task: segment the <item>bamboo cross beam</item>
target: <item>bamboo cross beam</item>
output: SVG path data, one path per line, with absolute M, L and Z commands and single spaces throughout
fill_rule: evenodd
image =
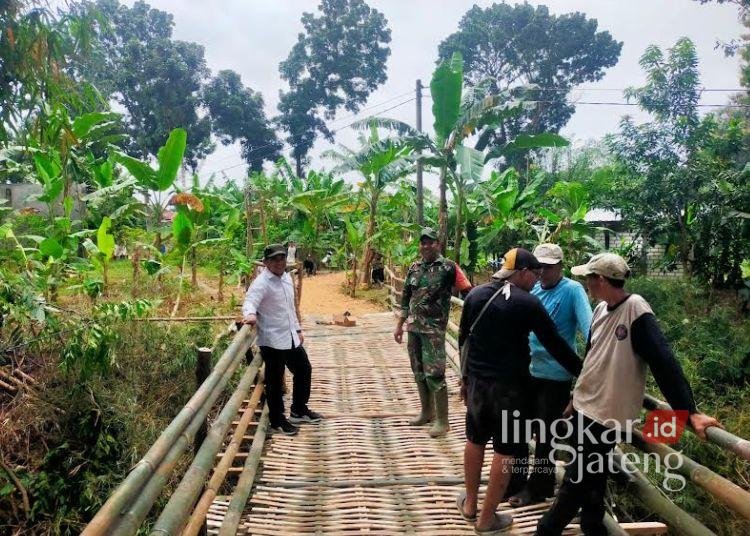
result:
M 750 519 L 750 493 L 742 488 L 679 452 L 662 443 L 647 443 L 640 431 L 634 429 L 634 445 L 642 451 L 654 453 L 663 461 L 669 456 L 677 459 L 679 462 L 674 470 L 678 472 L 706 490 L 717 499 L 747 519 Z

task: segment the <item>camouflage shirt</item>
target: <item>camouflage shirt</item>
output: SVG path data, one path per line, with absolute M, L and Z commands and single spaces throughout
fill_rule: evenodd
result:
M 412 332 L 429 333 L 445 332 L 450 309 L 450 299 L 456 278 L 456 264 L 440 255 L 436 260 L 430 263 L 423 261 L 416 262 L 411 265 L 405 278 L 401 304 L 400 316 L 407 319 L 407 330 Z

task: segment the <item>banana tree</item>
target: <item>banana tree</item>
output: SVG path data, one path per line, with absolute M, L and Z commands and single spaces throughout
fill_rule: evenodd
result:
M 111 233 L 112 221 L 109 217 L 104 217 L 96 233 L 96 244 L 90 239 L 84 240 L 84 246 L 89 254 L 93 264 L 100 270 L 102 277 L 102 293 L 106 294 L 109 285 L 108 270 L 109 264 L 113 256 L 115 247 L 115 242 L 114 237 Z
M 519 114 L 525 109 L 533 108 L 536 104 L 512 97 L 509 92 L 490 93 L 492 85 L 487 81 L 468 88 L 463 88 L 463 57 L 455 52 L 451 59 L 440 64 L 434 72 L 430 86 L 432 95 L 435 137 L 434 143 L 436 150 L 426 162 L 440 167 L 440 195 L 438 221 L 440 238 L 445 245 L 447 235 L 447 213 L 446 190 L 448 180 L 452 180 L 452 187 L 456 212 L 456 230 L 454 240 L 454 259 L 459 262 L 463 235 L 466 189 L 474 186 L 481 180 L 484 162 L 507 155 L 514 151 L 532 148 L 567 145 L 567 141 L 555 134 L 522 135 L 503 146 L 493 148 L 485 154 L 485 134 L 493 129 L 504 120 Z M 477 145 L 473 148 L 463 145 L 471 135 L 478 135 Z
M 135 185 L 140 188 L 147 200 L 150 210 L 151 224 L 156 232 L 155 247 L 160 248 L 162 237 L 160 229 L 164 208 L 164 200 L 160 197 L 160 193 L 165 192 L 172 187 L 181 168 L 186 147 L 187 135 L 185 129 L 177 128 L 171 131 L 165 144 L 159 150 L 157 154 L 157 169 L 153 168 L 150 164 L 122 153 L 114 154 L 114 160 L 125 168 L 132 175 L 132 180 L 126 179 L 104 189 L 104 194 L 113 192 L 123 188 Z
M 310 171 L 305 178 L 304 183 L 305 191 L 293 192 L 289 200 L 290 205 L 297 211 L 299 217 L 303 220 L 302 231 L 302 243 L 316 254 L 321 252 L 321 235 L 327 230 L 332 230 L 339 221 L 338 214 L 344 210 L 344 205 L 350 201 L 350 194 L 343 179 L 335 179 L 332 175 Z
M 358 278 L 357 271 L 357 257 L 358 253 L 366 243 L 366 232 L 361 222 L 357 221 L 356 224 L 350 216 L 345 221 L 345 228 L 346 230 L 345 239 L 351 253 L 351 277 L 349 281 L 350 288 L 349 292 L 351 297 L 355 297 Z
M 371 281 L 371 267 L 375 252 L 372 239 L 377 231 L 377 211 L 379 199 L 386 187 L 412 172 L 414 168 L 413 159 L 409 158 L 415 149 L 407 138 L 380 138 L 377 122 L 366 120 L 353 126 L 360 128 L 369 128 L 369 137 L 361 137 L 362 147 L 357 152 L 340 145 L 340 151 L 328 151 L 323 155 L 339 163 L 334 171 L 343 172 L 356 171 L 365 179 L 359 185 L 368 207 L 367 225 L 365 233 L 365 246 L 362 263 L 362 282 L 368 286 Z
M 585 185 L 577 182 L 557 181 L 545 195 L 549 205 L 538 208 L 538 214 L 543 223 L 540 230 L 540 240 L 557 243 L 563 246 L 564 250 L 571 252 L 572 264 L 577 264 L 585 259 L 588 253 L 599 249 L 602 245 L 594 239 L 593 235 L 598 228 L 586 221 L 585 217 L 589 210 L 589 197 Z

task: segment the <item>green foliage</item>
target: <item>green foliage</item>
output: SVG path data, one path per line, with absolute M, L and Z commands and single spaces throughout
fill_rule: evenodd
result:
M 690 40 L 683 38 L 665 56 L 658 47 L 648 47 L 640 61 L 648 76 L 645 87 L 628 90 L 627 94 L 654 116 L 653 122 L 637 125 L 629 118 L 622 119 L 620 134 L 609 138 L 608 144 L 616 158 L 617 166 L 613 171 L 611 206 L 620 210 L 624 216 L 647 240 L 659 239 L 663 243 L 674 244 L 677 258 L 687 273 L 698 274 L 715 286 L 736 286 L 740 284 L 739 263 L 750 254 L 750 226 L 747 219 L 736 215 L 750 211 L 750 192 L 745 169 L 738 166 L 743 145 L 743 128 L 738 118 L 725 122 L 710 116 L 699 118 L 697 107 L 700 91 L 695 48 Z
M 292 148 L 292 154 L 297 163 L 297 174 L 302 175 L 302 163 L 319 133 L 331 140 L 332 136 L 323 119 L 332 119 L 340 107 L 355 113 L 366 101 L 371 92 L 386 80 L 385 64 L 390 52 L 388 45 L 392 37 L 385 18 L 379 11 L 369 7 L 365 0 L 322 0 L 319 6 L 319 15 L 307 12 L 302 15 L 303 32 L 299 36 L 288 57 L 279 66 L 281 77 L 289 83 L 290 90 L 281 94 L 279 106 L 280 116 L 277 121 L 288 134 L 287 141 Z
M 434 72 L 430 85 L 430 89 L 433 101 L 432 111 L 434 119 L 434 127 L 436 138 L 436 143 L 440 148 L 444 145 L 453 131 L 459 116 L 463 83 L 463 59 L 460 53 L 454 53 L 449 61 L 441 62 Z
M 606 31 L 598 31 L 598 22 L 579 12 L 553 15 L 547 6 L 541 5 L 497 3 L 485 8 L 474 6 L 466 12 L 460 22 L 458 31 L 445 38 L 439 45 L 439 60 L 447 60 L 456 52 L 463 54 L 466 83 L 471 87 L 489 83 L 488 93 L 498 94 L 510 88 L 505 100 L 522 97 L 530 101 L 539 101 L 538 105 L 524 110 L 514 117 L 500 120 L 496 129 L 486 132 L 482 147 L 503 145 L 524 133 L 557 132 L 567 123 L 576 108 L 570 101 L 570 90 L 579 83 L 599 81 L 603 76 L 605 69 L 617 63 L 622 46 Z M 551 87 L 560 91 L 547 91 Z
M 222 70 L 205 85 L 202 91 L 203 103 L 208 109 L 212 119 L 213 130 L 224 146 L 239 140 L 243 157 L 251 170 L 261 172 L 263 161 L 276 161 L 280 156 L 281 145 L 264 112 L 264 102 L 261 94 L 243 86 L 240 75 L 230 70 Z
M 181 128 L 176 128 L 170 132 L 165 144 L 158 149 L 157 158 L 159 168 L 155 170 L 148 163 L 129 156 L 125 154 L 116 154 L 115 158 L 117 162 L 123 165 L 133 176 L 141 187 L 159 192 L 168 190 L 173 184 L 181 167 L 187 141 L 187 132 Z
M 203 47 L 195 43 L 172 39 L 173 17 L 168 13 L 152 8 L 143 1 L 135 2 L 131 8 L 115 0 L 99 0 L 90 7 L 99 13 L 101 21 L 98 27 L 98 38 L 95 42 L 95 52 L 83 62 L 83 72 L 106 94 L 128 110 L 129 153 L 145 160 L 158 156 L 159 148 L 169 133 L 179 127 L 189 133 L 186 149 L 186 163 L 194 168 L 200 160 L 213 150 L 210 118 L 199 114 L 202 84 L 209 73 L 205 60 Z M 150 189 L 162 191 L 167 187 Z
M 115 346 L 120 337 L 116 328 L 117 322 L 128 321 L 143 317 L 155 304 L 146 300 L 137 300 L 132 302 L 108 303 L 103 303 L 94 307 L 87 321 L 77 322 L 68 336 L 65 344 L 61 352 L 60 367 L 68 374 L 75 374 L 82 383 L 89 380 L 94 374 L 105 374 L 116 361 Z

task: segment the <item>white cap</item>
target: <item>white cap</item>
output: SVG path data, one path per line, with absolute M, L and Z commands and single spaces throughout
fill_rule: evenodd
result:
M 557 244 L 549 243 L 544 243 L 539 245 L 534 249 L 533 254 L 541 264 L 554 265 L 560 263 L 563 259 L 563 251 Z
M 602 253 L 594 256 L 584 265 L 575 266 L 571 270 L 572 274 L 578 276 L 585 276 L 594 274 L 617 280 L 624 280 L 628 278 L 630 274 L 630 270 L 625 260 L 617 254 L 611 253 Z

